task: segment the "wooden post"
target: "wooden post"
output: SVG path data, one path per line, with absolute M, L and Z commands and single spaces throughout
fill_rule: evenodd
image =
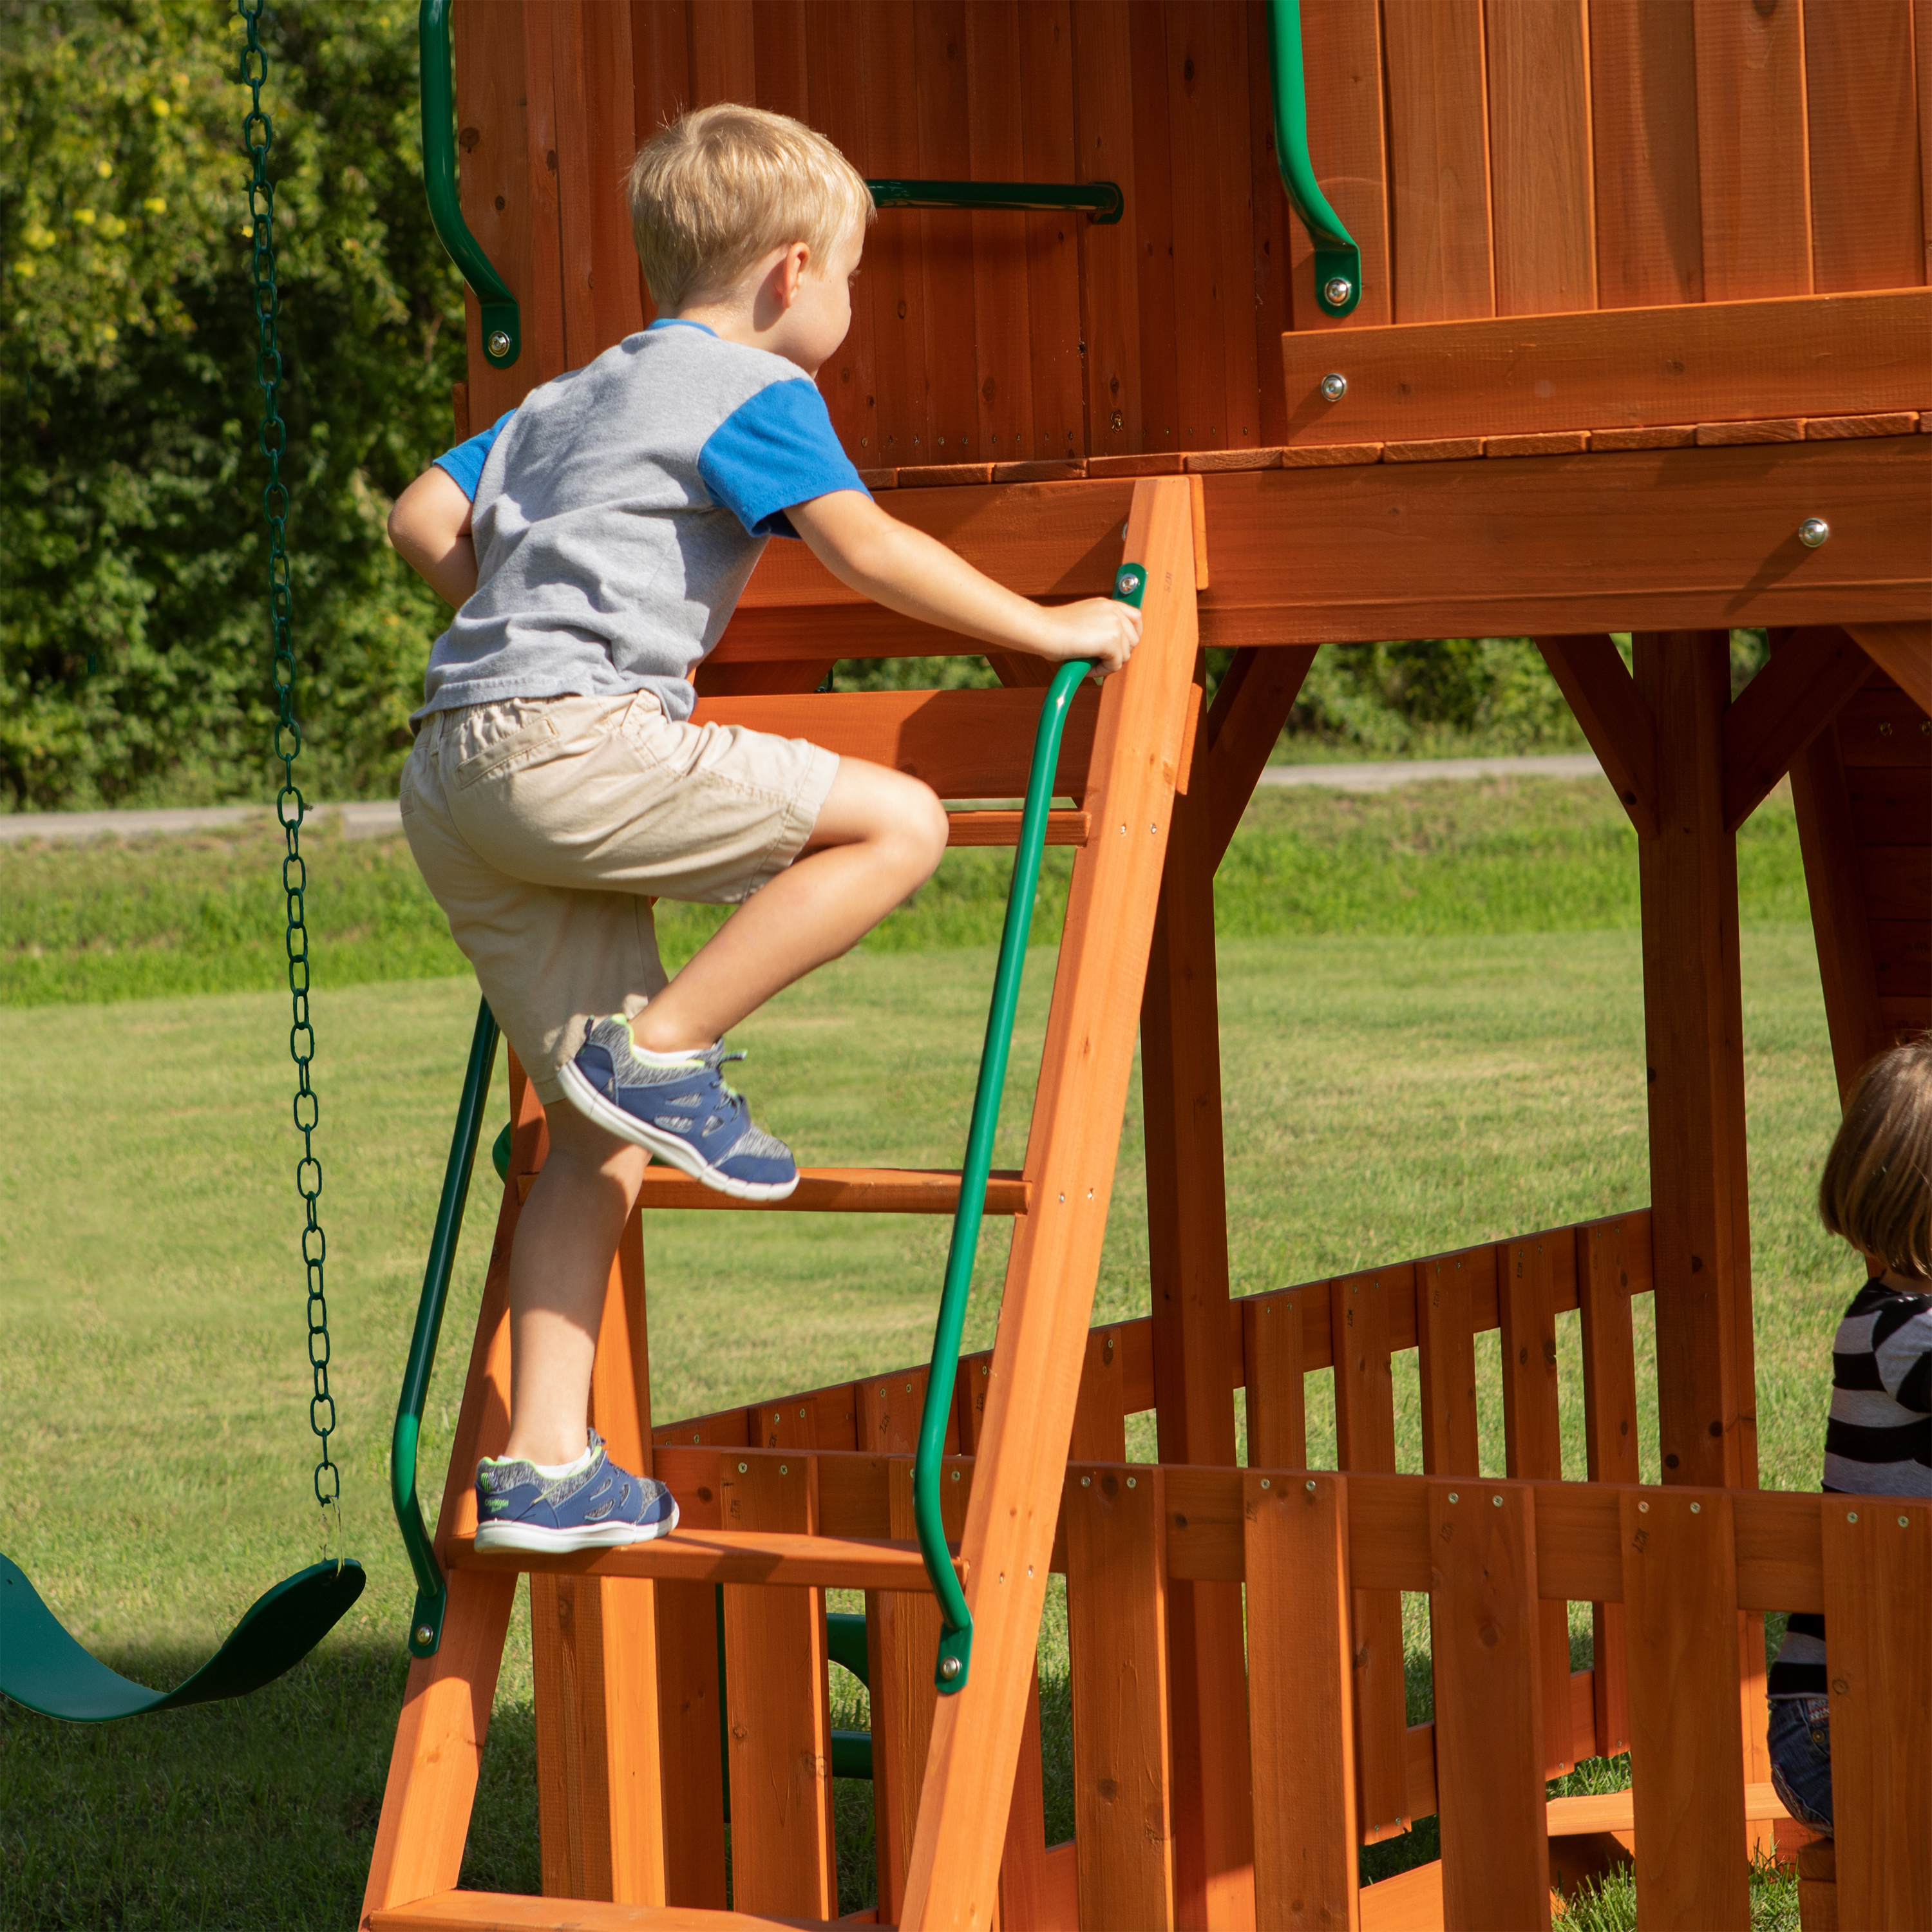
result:
M 1214 871 L 1204 730 L 1198 732 L 1188 795 L 1177 796 L 1142 1009 L 1142 1051 L 1155 1386 L 1160 1460 L 1230 1466 L 1236 1461 L 1214 908 Z M 1192 1932 L 1254 1925 L 1253 1846 L 1242 1592 L 1238 1584 L 1174 1581 L 1168 1590 L 1177 1923 Z

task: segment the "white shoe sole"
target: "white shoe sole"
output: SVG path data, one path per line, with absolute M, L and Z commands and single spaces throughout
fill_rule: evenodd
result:
M 737 1180 L 706 1164 L 699 1154 L 680 1138 L 650 1126 L 618 1107 L 599 1093 L 573 1063 L 567 1063 L 559 1072 L 564 1095 L 577 1110 L 620 1138 L 641 1147 L 707 1187 L 738 1198 L 754 1202 L 775 1202 L 788 1198 L 799 1184 L 796 1173 L 789 1182 L 760 1184 Z
M 585 1526 L 572 1530 L 547 1530 L 539 1526 L 514 1523 L 479 1526 L 474 1545 L 478 1552 L 508 1551 L 557 1554 L 605 1548 L 626 1546 L 665 1537 L 677 1527 L 680 1515 L 674 1500 L 671 1515 L 666 1521 L 647 1526 L 622 1523 Z

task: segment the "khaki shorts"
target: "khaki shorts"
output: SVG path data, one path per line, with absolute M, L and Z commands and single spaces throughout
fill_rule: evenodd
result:
M 640 1010 L 665 985 L 649 900 L 654 896 L 719 904 L 741 902 L 788 867 L 808 841 L 838 768 L 837 755 L 813 745 L 734 727 L 674 723 L 649 695 L 508 700 L 433 714 L 424 721 L 401 779 L 401 818 L 412 853 L 502 1028 L 546 1105 L 560 1096 L 557 1071 L 574 1054 L 590 1018 Z

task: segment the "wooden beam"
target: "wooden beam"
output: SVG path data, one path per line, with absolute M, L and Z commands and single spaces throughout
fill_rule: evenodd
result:
M 1299 646 L 1270 650 L 1250 646 L 1238 651 L 1222 679 L 1204 722 L 1208 757 L 1202 772 L 1207 809 L 1206 855 L 1210 872 L 1219 866 L 1315 658 L 1317 646 Z
M 1834 627 L 1814 626 L 1784 633 L 1776 640 L 1773 655 L 1724 714 L 1722 727 L 1724 820 L 1726 830 L 1735 832 L 1790 769 L 1798 753 L 1824 729 L 1870 675 L 1870 660 L 1842 631 Z
M 1607 634 L 1588 636 L 1538 638 L 1539 649 L 1640 837 L 1657 836 L 1657 722 Z
M 1928 714 L 1932 716 L 1932 622 L 1882 624 L 1856 622 L 1845 627 L 1865 653 Z

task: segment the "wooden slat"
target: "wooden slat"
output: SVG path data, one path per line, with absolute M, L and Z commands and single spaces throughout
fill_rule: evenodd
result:
M 917 1588 L 926 1574 L 917 1549 L 883 1540 L 790 1533 L 680 1530 L 650 1544 L 558 1556 L 519 1552 L 478 1552 L 467 1538 L 452 1539 L 447 1558 L 452 1568 L 496 1574 L 535 1573 L 645 1577 L 674 1581 L 880 1589 Z
M 523 390 L 554 379 L 571 365 L 568 320 L 564 296 L 565 266 L 560 182 L 563 157 L 558 144 L 554 9 L 525 5 L 521 10 L 525 152 L 521 158 L 528 196 L 530 268 L 527 292 L 510 284 L 519 298 L 521 351 L 514 368 L 521 376 Z M 472 381 L 488 366 L 473 350 L 470 367 Z
M 1771 658 L 1727 710 L 1723 719 L 1723 812 L 1726 829 L 1736 831 L 1788 771 L 1798 753 L 1828 726 L 1870 676 L 1870 660 L 1841 630 L 1821 626 L 1786 633 Z
M 1196 10 L 1207 26 L 1208 52 L 1203 76 L 1213 97 L 1208 130 L 1208 206 L 1204 212 L 1214 243 L 1211 265 L 1224 317 L 1221 376 L 1225 446 L 1233 450 L 1252 450 L 1262 443 L 1260 387 L 1264 370 L 1269 388 L 1275 387 L 1272 338 L 1264 356 L 1255 328 L 1256 275 L 1250 204 L 1254 140 L 1250 123 L 1249 76 L 1255 66 L 1267 64 L 1266 38 L 1253 35 L 1246 8 L 1238 4 Z M 1197 577 L 1197 589 L 1205 589 L 1205 580 Z
M 809 124 L 830 138 L 856 166 L 869 167 L 865 114 L 862 28 L 858 9 L 848 0 L 816 0 L 803 8 Z M 877 225 L 868 230 L 861 280 L 854 294 L 851 328 L 836 351 L 820 368 L 818 380 L 841 442 L 850 456 L 861 469 L 872 469 L 879 460 L 879 419 L 874 352 L 876 323 L 872 286 L 878 249 L 895 248 L 898 230 L 884 237 Z
M 1358 1580 L 1353 1600 L 1359 1819 L 1364 1838 L 1371 1840 L 1408 1828 L 1405 1760 L 1406 1721 L 1405 1658 L 1400 1599 L 1390 1591 L 1362 1588 Z M 1390 1302 L 1404 1290 L 1413 1294 L 1413 1270 L 1399 1270 L 1341 1277 L 1330 1284 L 1330 1320 L 1334 1352 L 1338 1461 L 1344 1471 L 1394 1472 L 1395 1466 L 1393 1382 L 1390 1364 Z
M 1618 1492 L 1629 1676 L 1638 1911 L 1646 1928 L 1744 1928 L 1750 1924 L 1743 1800 L 1744 1777 L 1738 1726 L 1737 1596 L 1730 1498 L 1708 1492 L 1694 1498 L 1671 1490 Z
M 986 460 L 989 454 L 980 439 L 976 352 L 979 273 L 975 266 L 975 216 L 964 210 L 938 210 L 899 214 L 896 219 L 916 224 L 921 237 L 921 339 L 929 440 L 922 460 L 931 464 Z M 920 176 L 956 181 L 974 177 L 974 153 L 968 92 L 968 9 L 963 0 L 928 0 L 928 3 L 902 10 L 912 14 L 913 68 L 899 77 L 917 106 Z M 989 263 L 989 284 L 998 269 Z
M 1161 9 L 1166 29 L 1160 75 L 1166 98 L 1166 138 L 1172 181 L 1172 208 L 1167 256 L 1174 292 L 1168 334 L 1174 348 L 1177 380 L 1172 440 L 1148 438 L 1149 449 L 1162 452 L 1226 445 L 1226 338 L 1231 318 L 1228 292 L 1220 285 L 1216 133 L 1230 112 L 1228 94 L 1238 56 L 1219 46 L 1214 16 L 1222 14 L 1232 28 L 1243 25 L 1234 8 L 1200 9 L 1180 0 L 1168 0 Z M 1144 334 L 1144 362 L 1154 345 Z M 1144 166 L 1138 172 L 1144 184 L 1150 171 Z
M 1270 64 L 1265 57 L 1268 23 L 1268 0 L 1244 0 L 1250 47 L 1262 50 L 1264 56 L 1249 62 L 1248 112 L 1250 171 L 1246 196 L 1250 211 L 1254 295 L 1253 328 L 1256 345 L 1261 413 L 1260 444 L 1275 446 L 1286 440 L 1285 398 L 1272 374 L 1274 346 L 1282 333 L 1292 326 L 1290 279 L 1292 246 L 1289 230 L 1294 220 L 1281 189 L 1273 140 L 1274 107 Z
M 1932 1505 L 1889 1497 L 1829 1497 L 1821 1502 L 1831 1690 L 1832 1800 L 1838 1850 L 1839 1919 L 1844 1925 L 1893 1930 L 1932 1924 L 1932 1802 L 1915 1768 L 1924 1739 L 1932 1734 L 1932 1664 L 1922 1640 L 1927 1604 L 1932 1601 Z
M 1472 1280 L 1460 1257 L 1444 1256 L 1417 1264 L 1416 1311 L 1424 1470 L 1432 1475 L 1474 1477 L 1480 1470 L 1480 1448 L 1476 1398 Z
M 1932 845 L 1864 848 L 1857 854 L 1858 877 L 1868 920 L 1906 921 L 1924 919 L 1932 904 Z
M 1168 80 L 1168 10 L 1162 0 L 1137 0 L 1125 8 L 1130 62 L 1136 192 L 1121 226 L 1130 229 L 1140 325 L 1137 396 L 1141 423 L 1140 456 L 1164 460 L 1175 456 L 1180 435 L 1181 364 L 1198 352 L 1198 333 L 1186 331 L 1187 306 L 1178 296 L 1177 191 L 1194 188 L 1191 152 L 1178 153 Z M 1102 464 L 1124 465 L 1133 460 L 1128 451 L 1108 445 Z M 1112 470 L 1115 475 L 1153 473 L 1125 466 Z
M 1501 1333 L 1507 1474 L 1514 1478 L 1557 1480 L 1562 1474 L 1555 1300 L 1552 1278 L 1555 1237 L 1498 1244 L 1496 1261 Z M 1546 1772 L 1551 1778 L 1574 1768 L 1573 1736 L 1568 1695 L 1571 1675 L 1567 1603 L 1545 1600 L 1538 1609 L 1538 1652 Z
M 734 1903 L 740 1910 L 829 1918 L 837 1912 L 837 1870 L 833 1838 L 826 1645 L 822 1590 L 727 1586 L 724 1606 Z M 814 1514 L 809 1462 L 761 1458 L 724 1466 L 722 1496 L 726 1523 L 808 1542 Z
M 1925 280 L 1925 235 L 1919 165 L 1919 114 L 1914 94 L 1911 0 L 1828 0 L 1807 9 L 1804 37 L 1814 286 L 1820 290 L 1898 287 Z
M 1114 1331 L 1090 1329 L 1086 1338 L 1074 1420 L 1070 1439 L 1070 1455 L 1087 1461 L 1120 1462 L 1126 1460 L 1124 1387 L 1125 1367 Z
M 1698 302 L 1703 293 L 1694 15 L 1689 6 L 1657 7 L 1643 0 L 1591 0 L 1589 10 L 1591 92 L 1594 146 L 1598 301 L 1606 308 Z
M 1432 1478 L 1426 1485 L 1431 1556 L 1437 1766 L 1443 1862 L 1444 1924 L 1455 1932 L 1498 1927 L 1549 1926 L 1550 1909 L 1541 1697 L 1537 1660 L 1537 1576 L 1534 1504 L 1527 1490 Z
M 1908 692 L 1892 684 L 1878 682 L 1868 662 L 1868 682 L 1848 699 L 1838 717 L 1840 752 L 1848 770 L 1896 767 L 1932 768 L 1932 719 Z M 1932 658 L 1932 640 L 1928 640 L 1927 654 Z M 1932 826 L 1921 828 L 1932 837 Z
M 1025 218 L 996 212 L 968 216 L 973 292 L 973 404 L 977 415 L 974 454 L 998 462 L 1032 455 L 1031 332 Z M 964 30 L 960 53 L 966 80 L 967 178 L 985 181 L 1030 179 L 1025 170 L 1022 98 L 1015 82 L 1021 70 L 1018 0 L 997 0 L 992 5 L 967 5 L 952 17 Z
M 1307 128 L 1310 154 L 1322 191 L 1362 251 L 1361 299 L 1348 322 L 1377 325 L 1392 320 L 1387 160 L 1382 88 L 1382 11 L 1376 0 L 1303 0 L 1300 13 L 1307 92 Z M 1291 214 L 1288 222 L 1293 328 L 1300 332 L 1323 332 L 1339 326 L 1319 307 L 1315 293 L 1312 247 L 1300 223 Z M 1282 194 L 1277 176 L 1273 191 Z
M 1258 1932 L 1357 1925 L 1358 1862 L 1346 1478 L 1322 1475 L 1286 1482 L 1250 1471 L 1242 1479 L 1249 1628 L 1255 1866 L 1255 1924 Z
M 1899 826 L 1916 826 L 1932 823 L 1932 775 L 1918 770 L 1856 768 L 1841 760 L 1840 766 L 1847 805 L 1850 832 L 1858 846 L 1886 843 L 1897 838 Z
M 1639 1438 L 1629 1256 L 1636 1241 L 1621 1222 L 1597 1224 L 1576 1230 L 1576 1257 L 1583 1371 L 1586 1472 L 1589 1483 L 1634 1484 L 1640 1479 Z M 1596 1754 L 1610 1757 L 1628 1748 L 1629 1719 L 1622 1606 L 1599 1600 L 1593 1604 L 1593 1683 Z
M 1853 622 L 1846 626 L 1851 634 L 1877 665 L 1910 696 L 1922 715 L 1932 718 L 1932 624 L 1922 619 L 1909 623 L 1876 625 Z
M 916 218 L 902 214 L 884 216 L 869 232 L 859 294 L 871 302 L 874 388 L 877 404 L 869 455 L 874 463 L 895 465 L 932 460 L 925 398 L 921 227 Z M 872 178 L 916 177 L 920 172 L 916 99 L 909 82 L 914 64 L 915 11 L 890 0 L 859 0 L 849 17 L 856 32 L 847 43 L 843 58 L 857 53 L 865 118 L 862 170 Z
M 658 1697 L 667 1901 L 672 1905 L 723 1910 L 728 1900 L 722 1792 L 724 1774 L 719 1696 L 716 1587 L 709 1583 L 656 1583 Z M 681 1510 L 688 1519 L 695 1502 L 690 1492 L 676 1491 Z
M 580 29 L 591 176 L 586 217 L 592 279 L 590 292 L 592 334 L 599 352 L 644 326 L 641 286 L 628 203 L 620 182 L 640 142 L 634 88 L 634 58 L 632 40 L 632 9 L 627 0 L 585 0 Z
M 1796 4 L 1760 9 L 1749 0 L 1694 0 L 1695 64 L 1706 296 L 1714 302 L 1802 293 L 1810 289 L 1810 227 L 1804 100 L 1803 17 Z
M 1144 1928 L 1160 1932 L 1174 1924 L 1171 1744 L 1167 1702 L 1166 1525 L 1159 1470 L 1075 1465 L 1067 1467 L 1064 1504 L 1067 1534 L 1069 1645 L 1072 1658 L 1075 1810 L 1081 1922 L 1089 1925 Z
M 1136 211 L 1140 203 L 1132 110 L 1133 63 L 1126 8 L 1077 7 L 1070 9 L 1073 50 L 1072 66 L 1076 180 L 1114 180 L 1124 196 L 1126 214 L 1119 224 L 1086 226 L 1079 235 L 1086 439 L 1081 454 L 1136 452 L 1144 447 L 1141 375 L 1141 338 Z
M 1403 324 L 1490 316 L 1496 310 L 1489 208 L 1489 128 L 1482 0 L 1386 0 L 1384 11 L 1388 103 L 1390 189 L 1394 215 L 1392 248 L 1393 320 Z
M 1242 1323 L 1246 1382 L 1246 1460 L 1250 1467 L 1292 1469 L 1306 1465 L 1304 1347 L 1304 1298 L 1292 1289 L 1273 1294 L 1244 1298 L 1238 1306 Z
M 1023 216 L 1030 332 L 1029 386 L 1033 413 L 1021 426 L 1028 437 L 1018 455 L 1050 460 L 1086 453 L 1079 263 L 1084 223 L 1060 214 L 1036 213 Z M 1033 0 L 1018 8 L 1018 70 L 1008 82 L 1018 92 L 1022 113 L 1023 178 L 1034 180 L 1074 179 L 1077 148 L 1073 123 L 1072 35 L 1068 0 Z
M 748 1932 L 752 1928 L 818 1928 L 821 1920 L 774 1917 L 762 1913 L 680 1906 L 658 1907 L 548 1899 L 520 1894 L 449 1890 L 371 1914 L 366 1922 L 370 1932 L 448 1932 L 448 1928 L 463 1928 L 468 1932 Z
M 727 100 L 755 104 L 758 96 L 752 0 L 714 0 L 714 3 L 690 10 L 690 43 L 694 106 Z
M 957 1171 L 882 1169 L 802 1169 L 799 1189 L 784 1202 L 752 1204 L 724 1196 L 668 1167 L 655 1166 L 647 1169 L 639 1198 L 640 1208 L 774 1211 L 952 1214 L 958 1204 L 958 1178 Z M 988 1186 L 986 1211 L 993 1215 L 1019 1215 L 1027 1212 L 1030 1186 L 1021 1172 L 995 1169 Z
M 1922 342 L 1932 322 L 1932 294 L 1909 290 L 1891 292 L 1679 305 L 1521 320 L 1509 316 L 1382 329 L 1354 328 L 1319 341 L 1291 334 L 1282 340 L 1294 443 L 1340 443 L 1691 423 L 1750 422 L 1766 416 L 1848 415 L 1924 408 L 1930 400 Z M 1322 397 L 1318 384 L 1330 370 L 1345 374 L 1348 391 L 1338 402 Z
M 1492 4 L 1486 14 L 1491 190 L 1496 311 L 1500 315 L 1546 314 L 1596 308 L 1595 248 L 1587 39 L 1584 0 L 1544 0 L 1535 7 Z

